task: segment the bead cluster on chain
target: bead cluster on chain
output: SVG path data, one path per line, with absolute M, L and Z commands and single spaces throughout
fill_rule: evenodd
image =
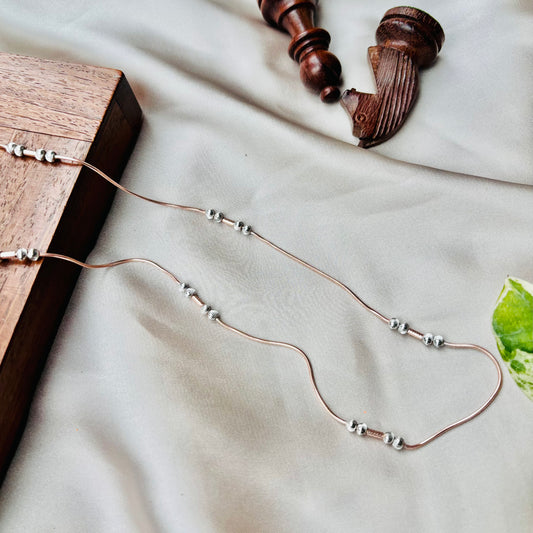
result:
M 12 259 L 16 259 L 22 262 L 28 260 L 34 262 L 38 261 L 40 257 L 40 251 L 34 248 L 25 249 L 27 248 L 18 248 L 15 252 L 5 251 L 0 251 L 0 260 Z
M 424 345 L 428 346 L 432 345 L 438 348 L 442 347 L 445 343 L 444 338 L 440 335 L 435 335 L 435 336 L 431 333 L 425 333 L 421 338 Z M 391 330 L 397 330 L 400 334 L 405 335 L 409 332 L 410 328 L 408 323 L 402 322 L 396 318 L 391 318 L 389 321 L 389 326 Z
M 220 318 L 220 313 L 216 310 L 211 308 L 211 306 L 204 304 L 201 309 L 202 314 L 206 315 L 210 320 L 214 321 Z M 188 298 L 192 298 L 193 296 L 197 296 L 197 290 L 185 283 L 181 283 L 179 286 L 179 291 L 183 293 Z
M 213 221 L 217 223 L 221 223 L 225 220 L 224 213 L 220 212 L 213 209 L 207 209 L 205 212 L 207 219 Z M 242 232 L 245 235 L 250 235 L 252 232 L 252 227 L 239 220 L 233 223 L 234 230 Z
M 42 148 L 35 150 L 31 150 L 27 149 L 24 145 L 17 144 L 13 142 L 9 142 L 6 147 L 6 151 L 10 154 L 19 157 L 29 156 L 33 157 L 38 161 L 48 163 L 55 163 L 57 155 L 55 151 L 51 150 L 46 150 Z
M 390 445 L 397 450 L 401 450 L 404 446 L 405 443 L 403 438 L 395 435 L 391 432 L 387 432 L 383 434 L 382 440 L 385 444 Z M 362 422 L 358 422 L 354 419 L 346 421 L 346 429 L 352 433 L 356 432 L 359 436 L 364 436 L 367 434 L 368 428 L 367 424 Z

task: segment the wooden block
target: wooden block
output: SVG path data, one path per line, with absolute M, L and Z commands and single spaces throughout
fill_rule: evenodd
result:
M 105 68 L 63 63 L 0 53 L 0 143 L 16 142 L 30 149 L 52 149 L 61 154 L 84 159 L 118 179 L 134 146 L 142 122 L 142 113 L 128 82 L 120 71 Z M 111 204 L 115 188 L 83 167 L 60 164 L 43 164 L 31 158 L 16 158 L 0 149 L 0 250 L 15 250 L 21 246 L 67 254 L 83 260 L 92 247 Z M 57 261 L 46 261 L 36 264 L 0 263 L 0 438 L 0 479 L 2 479 L 22 432 L 36 384 L 79 272 L 78 267 Z

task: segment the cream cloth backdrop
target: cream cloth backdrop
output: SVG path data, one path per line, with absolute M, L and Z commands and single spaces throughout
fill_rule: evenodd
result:
M 121 182 L 143 195 L 221 211 L 251 224 L 259 232 L 340 279 L 384 314 L 402 316 L 418 329 L 443 334 L 448 340 L 480 343 L 497 353 L 490 326 L 492 308 L 507 274 L 533 280 L 533 194 L 531 104 L 532 10 L 530 1 L 420 1 L 416 5 L 434 15 L 445 29 L 446 41 L 437 64 L 422 74 L 420 99 L 403 130 L 387 143 L 369 151 L 356 148 L 347 116 L 339 106 L 326 106 L 304 89 L 286 52 L 289 38 L 265 25 L 254 0 L 42 2 L 0 2 L 0 42 L 4 51 L 123 69 L 144 109 L 146 123 Z M 303 360 L 290 351 L 250 343 L 209 322 L 159 272 L 139 264 L 81 274 L 37 391 L 24 437 L 0 493 L 0 531 L 35 532 L 456 532 L 530 532 L 533 521 L 533 406 L 506 374 L 501 395 L 483 416 L 415 452 L 400 452 L 350 434 L 327 415 L 314 397 Z M 256 242 L 193 214 L 164 209 L 118 194 L 90 262 L 140 256 L 156 260 L 193 285 L 231 324 L 257 335 L 297 344 L 309 353 L 325 400 L 342 416 L 366 420 L 371 426 L 394 430 L 413 443 L 481 405 L 496 382 L 492 364 L 477 352 L 428 351 L 419 343 L 392 333 L 336 287 Z M 389 2 L 322 1 L 319 22 L 332 33 L 332 49 L 344 66 L 345 88 L 373 89 L 365 52 Z

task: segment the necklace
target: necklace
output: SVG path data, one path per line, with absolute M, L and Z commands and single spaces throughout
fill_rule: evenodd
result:
M 45 164 L 67 164 L 85 166 L 106 180 L 118 189 L 139 199 L 163 206 L 191 212 L 203 215 L 208 221 L 233 227 L 235 231 L 245 236 L 254 238 L 295 262 L 324 278 L 346 292 L 367 311 L 384 323 L 392 330 L 403 336 L 410 337 L 422 342 L 428 348 L 445 348 L 477 351 L 488 357 L 495 367 L 497 374 L 497 384 L 487 400 L 477 409 L 463 418 L 449 424 L 417 443 L 409 444 L 403 438 L 390 432 L 371 428 L 364 422 L 359 422 L 355 419 L 345 419 L 334 412 L 325 401 L 317 386 L 310 358 L 300 347 L 289 343 L 257 337 L 230 325 L 223 321 L 219 312 L 211 307 L 200 297 L 195 289 L 182 281 L 171 272 L 152 260 L 141 258 L 129 258 L 101 264 L 88 264 L 68 256 L 30 248 L 20 248 L 15 251 L 0 251 L 0 260 L 34 263 L 46 258 L 67 261 L 87 269 L 110 268 L 130 263 L 142 263 L 152 266 L 167 276 L 179 286 L 179 291 L 196 304 L 207 318 L 229 331 L 258 343 L 290 349 L 302 357 L 306 363 L 312 387 L 321 405 L 335 421 L 344 425 L 349 432 L 380 440 L 398 450 L 413 450 L 423 447 L 447 432 L 477 417 L 494 401 L 502 386 L 502 374 L 500 366 L 493 354 L 479 345 L 467 343 L 456 343 L 445 341 L 441 335 L 425 334 L 414 329 L 406 322 L 394 317 L 389 318 L 367 304 L 353 291 L 346 285 L 332 276 L 282 248 L 253 230 L 251 226 L 241 221 L 228 218 L 220 211 L 164 202 L 135 193 L 114 180 L 98 168 L 80 159 L 61 155 L 52 150 L 39 149 L 31 150 L 22 145 L 11 142 L 6 145 L 0 144 L 0 148 L 18 158 L 31 157 Z

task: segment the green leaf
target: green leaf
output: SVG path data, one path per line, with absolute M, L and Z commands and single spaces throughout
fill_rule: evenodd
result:
M 498 299 L 492 318 L 492 326 L 499 351 L 513 379 L 528 397 L 533 401 L 533 285 L 525 281 L 515 278 L 507 278 Z

